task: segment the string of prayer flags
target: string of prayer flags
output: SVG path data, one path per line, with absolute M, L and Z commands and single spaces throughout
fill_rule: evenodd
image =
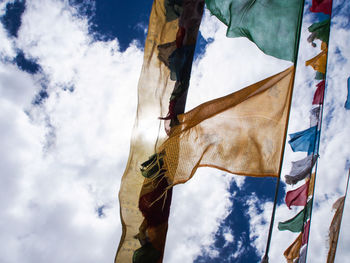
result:
M 327 62 L 327 54 L 328 50 L 327 46 L 325 42 L 322 42 L 322 46 L 321 44 L 322 49 L 321 53 L 317 55 L 313 58 L 305 62 L 305 65 L 313 67 L 314 70 L 321 73 L 325 74 L 326 70 Z
M 300 181 L 304 179 L 311 174 L 312 169 L 317 160 L 318 156 L 319 155 L 308 155 L 308 156 L 300 160 L 292 162 L 292 167 L 290 172 L 289 175 L 285 175 L 285 180 L 287 184 L 289 184 L 293 185 Z
M 310 7 L 310 11 L 316 13 L 322 12 L 322 13 L 330 15 L 332 10 L 332 0 L 312 0 L 312 6 Z
M 309 128 L 305 130 L 291 134 L 289 134 L 290 138 L 288 142 L 294 152 L 307 152 L 309 156 L 310 155 L 314 152 L 317 141 L 319 134 L 318 127 L 317 125 L 314 126 Z
M 136 263 L 145 262 L 154 262 L 161 263 L 165 244 L 172 193 L 172 189 L 168 189 L 165 196 L 159 197 L 169 185 L 164 179 L 163 158 L 161 154 L 154 155 L 156 149 L 165 141 L 167 134 L 176 123 L 176 115 L 184 112 L 194 49 L 204 6 L 204 0 L 184 0 L 180 1 L 154 0 L 150 17 L 147 38 L 145 42 L 144 60 L 138 86 L 138 104 L 136 118 L 131 140 L 129 159 L 121 183 L 119 194 L 120 212 L 122 227 L 122 234 L 115 259 L 116 263 L 132 262 Z M 158 120 L 160 116 L 165 116 L 168 110 L 167 121 Z M 152 155 L 151 162 L 145 161 Z M 153 171 L 158 174 L 156 179 L 153 175 Z M 159 203 L 154 203 L 154 199 L 159 199 Z
M 229 37 L 245 37 L 255 43 L 260 50 L 267 54 L 284 60 L 295 61 L 298 33 L 301 24 L 302 12 L 302 7 L 303 1 L 299 0 L 279 1 L 271 1 L 267 2 L 262 0 L 250 1 L 252 0 L 206 0 L 206 4 L 212 15 L 216 16 L 218 19 L 228 26 L 226 35 Z
M 350 110 L 350 76 L 347 81 L 347 91 L 348 89 L 347 94 L 347 99 L 344 106 L 346 108 L 344 109 Z
M 317 105 L 318 103 L 318 105 L 323 103 L 324 98 L 325 84 L 325 80 L 322 81 L 316 85 L 317 87 L 316 91 L 315 91 L 312 104 Z
M 288 208 L 291 209 L 291 206 L 305 206 L 307 202 L 309 186 L 309 181 L 310 183 L 309 179 L 306 183 L 296 189 L 292 190 L 287 192 L 285 198 L 285 202 Z
M 310 218 L 311 211 L 312 199 L 310 199 L 304 209 L 300 211 L 297 215 L 290 219 L 286 221 L 278 223 L 278 229 L 281 231 L 288 230 L 295 233 L 302 232 L 302 230 L 304 226 L 304 222 Z M 306 216 L 305 214 L 306 212 Z
M 344 210 L 345 196 L 341 196 L 333 205 L 333 210 L 336 210 L 330 226 L 329 229 L 329 249 L 327 259 L 327 263 L 333 263 L 335 257 L 337 246 L 340 229 L 343 211 Z
M 293 263 L 295 259 L 299 258 L 299 252 L 302 245 L 302 233 L 300 233 L 293 243 L 284 251 L 284 255 L 288 263 Z

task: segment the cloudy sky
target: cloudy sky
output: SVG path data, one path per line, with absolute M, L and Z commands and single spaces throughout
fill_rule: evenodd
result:
M 131 2 L 128 1 L 59 0 L 0 0 L 0 167 L 1 171 L 0 202 L 0 261 L 6 263 L 82 262 L 91 263 L 113 261 L 121 232 L 117 197 L 121 178 L 128 156 L 130 136 L 135 115 L 137 83 L 142 64 L 143 47 L 152 0 Z M 219 171 L 201 168 L 187 184 L 175 186 L 164 263 L 217 262 L 237 262 L 252 263 L 259 262 L 265 247 L 274 191 L 275 179 L 247 178 L 225 174 Z M 328 74 L 314 202 L 309 245 L 308 262 L 325 262 L 328 250 L 327 231 L 333 215 L 331 208 L 334 201 L 344 194 L 347 174 L 350 164 L 350 112 L 344 108 L 347 92 L 346 81 L 350 74 L 350 2 L 345 0 L 335 0 L 329 48 Z M 206 11 L 202 22 L 188 99 L 187 111 L 205 101 L 225 95 L 285 69 L 290 63 L 265 55 L 246 39 L 226 39 L 225 27 Z M 289 128 L 289 134 L 311 127 L 309 119 L 312 99 L 316 83 L 313 69 L 304 66 L 305 61 L 319 53 L 320 41 L 314 49 L 307 41 L 309 25 L 324 18 L 307 12 L 311 1 L 306 1 L 298 68 Z M 301 208 L 288 209 L 283 201 L 285 192 L 292 188 L 282 182 L 270 252 L 270 263 L 284 262 L 283 251 L 293 242 L 297 235 L 286 231 L 278 232 L 276 223 L 293 217 Z M 336 262 L 345 262 L 350 256 L 350 202 L 346 203 Z M 289 172 L 292 162 L 305 157 L 305 153 L 293 153 L 287 144 L 283 167 L 283 175 Z

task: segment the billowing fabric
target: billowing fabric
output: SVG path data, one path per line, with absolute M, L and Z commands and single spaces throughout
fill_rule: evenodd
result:
M 323 104 L 324 97 L 325 85 L 325 80 L 322 81 L 316 85 L 317 87 L 316 91 L 315 91 L 312 104 L 316 105 L 319 104 Z
M 268 1 L 264 0 L 206 0 L 206 4 L 211 13 L 228 26 L 227 33 L 227 37 L 246 37 L 257 45 L 257 47 L 267 54 L 284 60 L 295 61 L 295 55 L 298 39 L 298 34 L 301 23 L 302 14 L 301 13 L 301 6 L 304 1 L 298 0 L 290 0 L 286 1 L 272 0 Z
M 304 244 L 308 243 L 309 236 L 310 224 L 310 220 L 308 220 L 304 227 L 304 229 L 302 235 L 302 245 L 306 245 Z
M 318 156 L 319 155 L 308 155 L 308 156 L 300 160 L 293 162 L 292 163 L 292 167 L 289 175 L 285 175 L 285 180 L 287 184 L 291 184 L 291 185 L 295 184 L 301 180 L 305 179 L 308 176 L 310 176 L 313 167 L 317 160 Z
M 284 251 L 284 255 L 288 263 L 293 263 L 295 259 L 297 259 L 299 256 L 299 252 L 302 245 L 302 234 L 300 233 L 293 243 Z
M 314 39 L 318 39 L 327 44 L 328 44 L 329 39 L 330 27 L 330 19 L 326 19 L 326 20 L 312 24 L 308 29 L 311 34 L 311 35 L 308 39 L 309 43 L 311 38 L 313 41 Z
M 285 198 L 285 202 L 288 208 L 291 209 L 291 206 L 305 206 L 307 202 L 309 187 L 309 181 L 306 182 L 306 183 L 294 190 L 288 191 L 286 194 Z
M 310 218 L 312 202 L 312 199 L 310 199 L 304 209 L 300 211 L 297 215 L 290 219 L 284 222 L 279 222 L 278 227 L 279 230 L 281 231 L 288 230 L 295 233 L 301 232 L 304 226 L 304 222 Z M 305 216 L 305 212 L 306 210 L 306 214 Z
M 322 107 L 318 106 L 313 108 L 312 109 L 310 112 L 310 124 L 311 128 L 313 126 L 317 126 L 319 122 L 320 116 L 320 112 L 321 108 Z
M 289 134 L 290 138 L 288 142 L 294 152 L 307 152 L 308 154 L 309 155 L 313 153 L 317 147 L 315 147 L 317 143 L 318 139 L 317 141 L 316 135 L 318 138 L 319 134 L 318 128 L 316 125 L 305 130 L 291 134 Z
M 318 55 L 311 59 L 305 62 L 306 67 L 307 66 L 311 66 L 315 71 L 325 74 L 326 70 L 327 62 L 327 52 L 328 50 L 326 45 L 324 41 L 322 44 L 322 51 Z
M 327 259 L 327 263 L 333 263 L 335 257 L 338 241 L 343 211 L 344 209 L 345 196 L 343 196 L 338 199 L 333 205 L 333 209 L 336 210 L 330 226 L 329 229 L 329 249 Z
M 350 76 L 347 81 L 347 88 L 348 92 L 347 95 L 347 99 L 344 106 L 347 110 L 350 110 Z
M 167 171 L 166 176 L 168 182 L 172 185 L 185 182 L 193 176 L 198 167 L 214 167 L 235 174 L 260 177 L 271 176 L 277 177 L 280 163 L 290 101 L 292 82 L 294 74 L 294 66 L 285 71 L 224 97 L 207 102 L 184 114 L 178 116 L 179 125 L 175 126 L 169 138 L 160 148 L 160 152 L 165 152 L 164 158 Z
M 122 226 L 122 233 L 115 261 L 119 263 L 132 262 L 138 262 L 161 263 L 166 236 L 171 199 L 171 190 L 167 192 L 167 196 L 163 198 L 161 207 L 155 205 L 152 209 L 157 212 L 162 211 L 157 215 L 150 218 L 150 224 L 145 223 L 145 216 L 150 215 L 147 204 L 153 201 L 153 197 L 163 193 L 168 186 L 166 179 L 156 185 L 156 181 L 149 178 L 152 174 L 145 171 L 141 172 L 139 167 L 155 153 L 155 149 L 167 138 L 165 131 L 169 123 L 159 120 L 158 117 L 166 115 L 171 95 L 177 83 L 170 79 L 170 71 L 167 64 L 169 56 L 176 50 L 176 40 L 183 9 L 183 2 L 191 2 L 191 4 L 201 2 L 203 7 L 204 0 L 191 1 L 187 0 L 171 0 L 167 1 L 161 0 L 154 0 L 150 17 L 147 37 L 144 52 L 144 61 L 138 87 L 138 107 L 132 136 L 128 162 L 121 183 L 119 195 L 120 211 Z M 183 37 L 182 46 L 192 45 L 196 38 L 202 13 L 200 8 L 196 8 L 196 16 L 199 20 L 194 19 L 192 28 Z M 176 114 L 183 113 L 186 95 L 181 95 L 175 108 Z M 140 202 L 140 192 L 143 195 Z M 138 209 L 140 204 L 143 210 Z
M 310 11 L 316 13 L 322 12 L 322 13 L 330 15 L 332 10 L 332 0 L 312 0 L 312 6 L 310 7 Z

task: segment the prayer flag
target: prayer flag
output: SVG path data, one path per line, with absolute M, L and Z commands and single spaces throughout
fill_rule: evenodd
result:
M 325 43 L 326 44 L 328 44 L 329 39 L 330 27 L 330 19 L 326 19 L 326 20 L 312 24 L 308 29 L 311 34 L 308 38 L 308 42 L 312 42 L 316 39 L 318 39 Z
M 340 230 L 341 222 L 344 208 L 345 196 L 343 196 L 338 199 L 333 205 L 333 209 L 337 210 L 336 211 L 332 220 L 331 224 L 329 228 L 329 250 L 327 258 L 327 263 L 333 263 L 334 261 L 337 247 Z
M 164 153 L 164 159 L 167 181 L 172 185 L 185 182 L 193 176 L 198 167 L 213 167 L 232 173 L 241 175 L 262 177 L 269 176 L 278 176 L 290 101 L 292 82 L 294 74 L 294 66 L 282 72 L 229 95 L 205 103 L 184 114 L 178 116 L 179 125 L 175 126 L 169 137 L 160 148 L 160 152 Z
M 325 80 L 322 81 L 316 85 L 317 87 L 316 91 L 315 91 L 313 100 L 312 104 L 323 104 L 324 97 L 325 85 Z
M 296 51 L 299 29 L 301 24 L 302 12 L 301 13 L 303 1 L 297 0 L 280 1 L 276 0 L 267 1 L 261 0 L 206 0 L 207 9 L 221 21 L 228 26 L 227 33 L 227 37 L 246 37 L 253 42 L 266 54 L 282 59 L 291 61 L 295 61 Z
M 310 199 L 304 209 L 300 211 L 297 215 L 290 219 L 284 222 L 279 222 L 278 227 L 279 230 L 281 231 L 288 230 L 295 233 L 300 232 L 302 231 L 304 224 L 305 221 L 309 219 L 311 213 L 312 199 Z M 305 213 L 305 209 L 306 211 L 306 216 Z
M 314 70 L 323 73 L 324 75 L 326 71 L 327 61 L 327 52 L 328 50 L 326 45 L 324 41 L 322 44 L 322 52 L 313 58 L 305 62 L 305 65 L 308 66 L 312 66 Z
M 171 121 L 161 121 L 157 117 L 165 116 L 168 110 L 169 101 L 174 91 L 180 91 L 175 96 L 177 100 L 173 103 L 175 116 L 179 113 L 183 113 L 189 80 L 189 76 L 191 69 L 192 57 L 204 5 L 204 0 L 189 1 L 191 0 L 175 1 L 154 0 L 149 21 L 148 34 L 145 42 L 144 61 L 138 86 L 138 105 L 135 123 L 132 135 L 128 162 L 121 183 L 119 195 L 120 211 L 122 226 L 122 233 L 115 261 L 119 263 L 130 262 L 162 262 L 171 198 L 171 189 L 167 191 L 167 195 L 161 200 L 162 206 L 156 204 L 150 208 L 154 214 L 138 209 L 147 206 L 147 201 L 151 201 L 154 196 L 158 197 L 168 185 L 165 180 L 156 185 L 152 184 L 153 180 L 146 179 L 141 175 L 148 175 L 140 171 L 140 167 L 148 157 L 153 155 L 155 150 L 164 141 L 168 134 L 164 132 L 170 130 Z M 145 220 L 145 216 L 151 215 L 151 222 L 149 226 Z M 180 53 L 177 48 L 184 48 Z M 177 63 L 179 59 L 183 59 L 181 63 Z M 140 192 L 143 198 L 140 202 Z
M 297 262 L 293 262 L 296 263 L 306 263 L 306 259 L 307 245 L 305 245 L 301 248 L 299 258 Z
M 348 92 L 347 95 L 347 99 L 344 106 L 348 111 L 350 108 L 350 76 L 347 81 L 347 88 Z
M 284 255 L 288 263 L 293 263 L 295 259 L 297 259 L 299 256 L 299 252 L 302 245 L 302 233 L 300 233 L 293 243 L 284 251 Z
M 293 206 L 305 206 L 307 202 L 309 186 L 309 181 L 306 182 L 306 183 L 294 190 L 288 191 L 285 198 L 285 202 L 289 209 L 292 209 L 290 208 L 293 204 Z
M 315 179 L 315 174 L 314 172 L 311 176 L 311 178 L 307 178 L 306 180 L 309 181 L 309 185 L 308 196 L 312 196 L 313 194 Z
M 309 236 L 310 224 L 310 220 L 308 220 L 308 221 L 304 227 L 304 229 L 302 235 L 302 245 L 305 245 L 308 241 Z
M 320 117 L 320 111 L 321 107 L 319 106 L 316 107 L 311 109 L 313 110 L 310 111 L 310 126 L 314 126 L 318 125 Z
M 294 152 L 298 152 L 299 151 L 308 153 L 308 155 L 312 154 L 316 150 L 317 142 L 318 144 L 318 139 L 319 133 L 318 128 L 316 125 L 305 130 L 288 135 L 290 136 L 290 140 L 288 142 Z
M 312 0 L 312 6 L 310 7 L 310 11 L 315 13 L 322 12 L 322 13 L 330 15 L 332 10 L 332 0 Z
M 285 175 L 285 179 L 287 184 L 295 184 L 301 180 L 305 179 L 306 177 L 310 175 L 313 167 L 316 162 L 318 155 L 308 155 L 308 156 L 300 160 L 293 162 L 292 163 L 292 167 L 289 175 Z

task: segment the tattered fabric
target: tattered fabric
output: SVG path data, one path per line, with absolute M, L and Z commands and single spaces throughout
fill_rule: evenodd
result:
M 310 7 L 310 11 L 315 13 L 320 12 L 330 15 L 332 10 L 332 0 L 312 0 L 312 6 Z
M 301 232 L 304 226 L 304 222 L 309 219 L 311 213 L 312 199 L 310 199 L 304 209 L 300 211 L 297 215 L 292 218 L 288 220 L 283 222 L 279 222 L 278 227 L 279 230 L 281 231 L 288 230 L 295 233 Z M 305 209 L 306 211 L 306 216 L 305 213 Z
M 348 90 L 347 95 L 347 99 L 344 106 L 347 110 L 350 110 L 350 76 L 347 81 L 347 92 Z
M 288 208 L 291 209 L 291 206 L 305 206 L 307 202 L 309 186 L 309 181 L 306 182 L 306 183 L 294 190 L 288 191 L 286 194 L 285 198 L 285 202 Z
M 300 181 L 304 179 L 311 174 L 312 169 L 316 161 L 317 161 L 318 155 L 308 155 L 308 156 L 300 160 L 293 162 L 292 163 L 292 167 L 290 172 L 289 175 L 285 175 L 285 180 L 287 184 L 289 184 L 293 185 Z
M 300 249 L 302 245 L 302 234 L 300 233 L 293 243 L 283 252 L 285 253 L 283 253 L 288 263 L 293 263 L 295 259 L 296 259 L 299 257 Z
M 306 67 L 307 66 L 311 66 L 314 70 L 323 73 L 324 75 L 326 71 L 327 61 L 327 53 L 328 51 L 327 46 L 323 46 L 326 45 L 323 41 L 322 45 L 323 47 L 321 53 L 318 54 L 318 55 L 311 59 L 305 62 Z
M 338 238 L 339 236 L 342 217 L 343 212 L 344 208 L 345 196 L 344 196 L 342 197 L 341 197 L 334 203 L 332 208 L 336 211 L 332 220 L 331 224 L 329 228 L 329 249 L 327 259 L 327 263 L 333 263 L 334 261 L 335 256 L 338 242 Z
M 294 72 L 294 66 L 285 71 L 224 97 L 207 102 L 182 115 L 178 115 L 179 125 L 175 126 L 169 138 L 159 150 L 165 152 L 164 158 L 167 169 L 166 178 L 173 185 L 185 182 L 191 178 L 199 167 L 212 167 L 235 174 L 260 177 L 271 176 L 277 177 L 279 169 L 290 100 L 292 83 Z
M 246 37 L 253 42 L 266 54 L 285 60 L 294 61 L 297 43 L 297 38 L 302 16 L 301 11 L 302 0 L 292 0 L 284 1 L 274 0 L 270 1 L 258 0 L 206 0 L 206 4 L 211 13 L 228 26 L 227 33 L 227 37 Z
M 316 91 L 315 91 L 312 104 L 316 105 L 319 104 L 323 104 L 324 97 L 325 85 L 325 80 L 322 81 L 316 85 L 317 87 Z
M 141 175 L 152 177 L 152 173 L 148 171 L 139 172 L 141 165 L 152 156 L 157 148 L 167 137 L 166 131 L 167 123 L 158 119 L 159 116 L 165 116 L 168 109 L 169 100 L 174 89 L 176 82 L 170 79 L 169 58 L 176 48 L 176 39 L 179 28 L 179 18 L 183 9 L 183 3 L 190 0 L 154 0 L 150 17 L 147 38 L 145 42 L 144 60 L 138 86 L 138 107 L 132 136 L 128 162 L 121 183 L 119 195 L 120 211 L 122 226 L 122 233 L 115 261 L 119 263 L 130 262 L 161 262 L 168 224 L 167 220 L 169 212 L 171 197 L 171 190 L 167 192 L 167 197 L 162 200 L 161 213 L 152 217 L 150 225 L 144 223 L 144 216 L 139 209 L 139 202 L 140 192 L 144 193 L 142 205 L 146 205 L 155 196 L 159 196 L 168 186 L 165 179 L 154 186 L 155 181 Z M 192 45 L 196 38 L 198 30 L 198 21 L 194 20 L 193 26 L 183 41 L 182 45 Z M 184 108 L 184 97 L 182 96 L 178 101 L 176 108 L 177 113 L 182 113 Z M 201 17 L 200 8 L 195 8 L 199 21 Z M 196 4 L 200 1 L 203 7 L 203 0 L 199 0 L 194 3 Z M 158 205 L 153 208 L 159 210 Z
M 294 152 L 307 152 L 309 156 L 311 154 L 316 150 L 318 141 L 316 137 L 320 136 L 319 135 L 318 127 L 316 125 L 305 130 L 291 134 L 289 134 L 290 138 L 288 142 Z

